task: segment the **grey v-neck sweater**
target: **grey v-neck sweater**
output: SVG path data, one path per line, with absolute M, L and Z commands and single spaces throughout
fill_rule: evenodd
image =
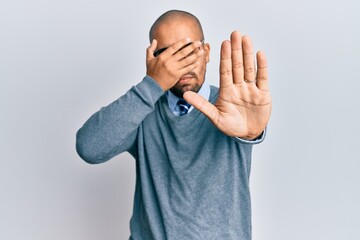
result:
M 196 109 L 181 117 L 175 116 L 168 107 L 166 96 L 157 83 L 149 77 L 145 77 L 142 82 L 132 88 L 124 95 L 109 105 L 102 108 L 89 119 L 78 132 L 76 145 L 79 155 L 86 161 L 90 163 L 100 163 L 108 160 L 120 153 L 126 151 L 130 152 L 136 160 L 136 182 L 133 213 L 130 225 L 131 231 L 130 239 L 141 240 L 183 239 L 188 240 L 196 239 L 217 240 L 221 239 L 238 240 L 251 240 L 251 211 L 249 185 L 252 143 L 257 143 L 261 141 L 244 141 L 224 135 L 206 117 Z M 214 103 L 218 95 L 218 89 L 212 86 L 209 101 Z

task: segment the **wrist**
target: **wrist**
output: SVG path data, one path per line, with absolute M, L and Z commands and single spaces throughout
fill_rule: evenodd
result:
M 167 90 L 165 85 L 164 87 L 164 83 L 163 85 L 160 81 L 159 82 L 157 78 L 149 74 L 145 75 L 149 77 L 164 91 L 164 92 L 168 90 L 168 88 Z
M 166 81 L 162 81 L 158 79 L 160 78 L 150 75 L 152 74 L 147 74 L 147 76 L 153 79 L 159 86 L 164 92 L 167 91 L 171 88 L 171 86 L 167 86 L 169 85 Z
M 260 131 L 249 132 L 244 136 L 239 136 L 239 138 L 241 138 L 245 140 L 254 140 L 256 139 L 262 134 L 264 130 Z

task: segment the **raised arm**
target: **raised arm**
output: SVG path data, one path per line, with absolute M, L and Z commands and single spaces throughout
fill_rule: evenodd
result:
M 196 93 L 188 91 L 184 95 L 184 99 L 202 112 L 223 132 L 227 135 L 247 139 L 254 139 L 262 133 L 267 125 L 270 116 L 272 103 L 268 83 L 268 71 L 266 58 L 264 52 L 260 51 L 256 53 L 257 65 L 256 67 L 252 43 L 250 37 L 241 35 L 239 31 L 236 31 L 231 34 L 231 41 L 226 40 L 222 44 L 221 48 L 220 71 L 220 83 L 219 96 L 214 105 L 213 105 Z
M 190 43 L 191 39 L 185 38 L 173 44 L 159 57 L 154 57 L 154 52 L 157 46 L 157 42 L 155 39 L 147 49 L 146 65 L 147 63 L 147 76 L 137 85 L 132 88 L 124 95 L 109 105 L 102 108 L 88 119 L 86 123 L 78 130 L 76 137 L 76 148 L 78 153 L 86 162 L 93 163 L 101 163 L 107 161 L 121 152 L 128 151 L 134 155 L 134 145 L 136 138 L 138 128 L 141 123 L 155 108 L 156 101 L 162 96 L 164 92 L 171 88 L 183 74 L 193 69 L 198 65 L 197 60 L 204 53 L 201 51 L 195 51 L 195 53 L 188 57 L 187 56 L 201 45 L 199 41 L 192 43 L 187 47 L 183 48 L 184 45 Z
M 153 111 L 157 100 L 163 95 L 163 91 L 157 83 L 151 78 L 147 76 L 140 83 L 133 87 L 124 95 L 107 106 L 102 108 L 90 117 L 78 131 L 76 135 L 76 149 L 81 158 L 87 162 L 92 164 L 105 162 L 120 153 L 125 151 L 129 151 L 133 148 L 137 133 L 137 129 L 146 116 Z

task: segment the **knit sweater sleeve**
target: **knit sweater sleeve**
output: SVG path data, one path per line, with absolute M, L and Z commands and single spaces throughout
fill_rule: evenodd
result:
M 87 162 L 93 164 L 104 162 L 125 151 L 129 151 L 133 154 L 130 149 L 134 149 L 138 128 L 141 123 L 155 108 L 155 103 L 164 93 L 160 86 L 150 77 L 146 76 L 140 83 L 133 87 L 125 94 L 107 106 L 102 108 L 90 117 L 78 131 L 76 135 L 76 149 L 80 157 Z
M 258 144 L 264 141 L 266 134 L 267 129 L 265 128 L 263 132 L 256 138 L 252 140 L 247 140 L 242 138 L 236 137 L 236 140 L 241 143 L 246 144 Z

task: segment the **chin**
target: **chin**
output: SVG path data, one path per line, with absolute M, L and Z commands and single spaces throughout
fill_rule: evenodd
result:
M 173 93 L 178 97 L 183 98 L 183 94 L 188 91 L 198 92 L 201 86 L 195 85 L 197 86 L 192 86 L 188 85 L 186 86 L 178 87 L 174 87 L 171 89 L 172 93 Z

